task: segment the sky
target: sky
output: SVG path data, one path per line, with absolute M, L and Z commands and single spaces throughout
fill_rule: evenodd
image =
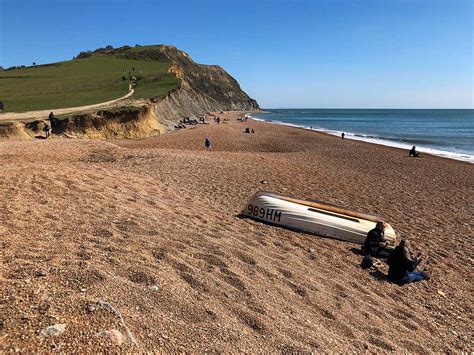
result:
M 185 51 L 198 63 L 219 64 L 238 80 L 242 88 L 264 108 L 473 108 L 473 24 L 474 0 L 201 0 L 137 0 L 133 1 L 91 0 L 0 0 L 0 66 L 41 64 L 70 59 L 81 51 L 112 45 L 116 47 L 124 45 L 171 44 Z

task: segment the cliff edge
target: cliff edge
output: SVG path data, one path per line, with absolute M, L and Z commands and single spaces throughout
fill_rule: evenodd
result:
M 143 47 L 137 51 L 130 51 L 119 54 L 122 58 L 138 60 L 142 59 L 162 61 L 168 61 L 172 63 L 167 71 L 178 78 L 179 86 L 157 101 L 156 114 L 159 119 L 175 121 L 185 116 L 194 116 L 210 111 L 230 111 L 234 110 L 251 111 L 260 109 L 257 101 L 249 97 L 241 88 L 238 82 L 219 65 L 205 65 L 196 63 L 187 53 L 173 46 L 162 45 L 158 46 Z
M 173 129 L 177 122 L 185 117 L 197 117 L 206 113 L 224 111 L 251 111 L 260 110 L 257 101 L 251 98 L 243 91 L 238 82 L 221 67 L 217 65 L 205 65 L 197 63 L 185 52 L 173 46 L 165 45 L 142 46 L 113 48 L 109 46 L 92 51 L 82 52 L 71 61 L 50 64 L 37 67 L 8 69 L 12 80 L 23 73 L 31 87 L 37 88 L 34 94 L 42 110 L 11 111 L 0 115 L 0 138 L 30 139 L 42 135 L 38 127 L 44 127 L 49 112 L 53 111 L 60 116 L 57 126 L 52 129 L 53 136 L 109 139 L 118 138 L 136 138 L 159 134 L 168 129 Z M 120 93 L 128 85 L 130 92 L 123 98 L 86 106 L 71 107 L 70 99 L 60 101 L 63 90 L 77 90 L 77 94 L 70 94 L 72 98 L 89 95 L 87 100 L 79 103 L 87 103 L 100 97 L 108 97 L 116 88 Z M 24 108 L 32 106 L 27 95 L 13 95 L 7 96 L 7 106 L 15 108 Z M 67 85 L 63 89 L 53 93 L 43 93 L 48 87 L 41 80 L 47 74 L 53 78 L 55 83 Z M 99 91 L 84 92 L 84 88 L 77 77 L 76 72 L 86 73 L 86 83 L 98 81 Z M 62 114 L 61 111 L 74 109 L 73 113 Z M 101 76 L 96 75 L 100 70 Z

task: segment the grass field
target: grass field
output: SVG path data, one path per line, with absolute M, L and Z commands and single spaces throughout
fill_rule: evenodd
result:
M 178 85 L 178 81 L 174 75 L 166 73 L 171 63 L 169 62 L 148 60 L 135 60 L 119 58 L 111 55 L 93 55 L 89 58 L 81 59 L 0 72 L 0 100 L 5 104 L 5 112 L 19 112 L 35 110 L 71 107 L 93 104 L 115 99 L 125 95 L 128 91 L 129 80 L 122 80 L 122 74 L 128 78 L 128 74 L 134 68 L 137 75 L 141 72 L 142 80 L 138 81 L 134 96 L 146 98 L 164 95 Z

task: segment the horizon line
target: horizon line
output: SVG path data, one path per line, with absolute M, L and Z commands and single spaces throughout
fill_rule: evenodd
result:
M 382 108 L 384 107 L 374 108 L 368 107 L 364 108 L 358 107 L 360 108 L 345 108 L 323 107 L 273 107 L 275 108 L 270 107 L 262 108 L 261 106 L 260 110 L 276 110 L 289 109 L 293 110 L 297 109 L 304 110 L 316 109 L 325 110 L 474 110 L 474 107 L 469 107 L 463 108 L 465 107 L 453 108 Z

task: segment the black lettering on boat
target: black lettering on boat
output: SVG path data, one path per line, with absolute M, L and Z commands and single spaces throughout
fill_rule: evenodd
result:
M 281 211 L 275 211 L 275 215 L 273 219 L 274 221 L 278 219 L 278 222 L 280 222 L 281 215 Z
M 273 214 L 274 210 L 272 209 L 268 209 L 266 212 L 266 214 L 265 218 L 271 220 L 273 219 Z
M 247 214 L 253 216 L 272 221 L 276 221 L 280 222 L 282 212 L 277 210 L 271 209 L 267 209 L 263 207 L 258 207 L 260 206 L 256 205 L 249 204 L 247 208 Z
M 259 206 L 254 206 L 253 210 L 253 214 L 254 216 L 258 216 L 259 208 Z

